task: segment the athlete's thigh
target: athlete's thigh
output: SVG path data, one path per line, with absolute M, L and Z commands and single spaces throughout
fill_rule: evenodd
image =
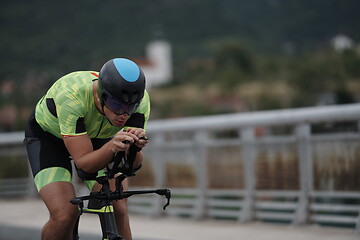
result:
M 43 187 L 50 183 L 55 182 L 62 181 L 71 182 L 72 178 L 72 170 L 71 161 L 69 157 L 69 153 L 66 148 L 62 140 L 50 135 L 51 134 L 45 133 L 35 133 L 25 138 L 26 146 L 28 157 L 33 174 L 35 183 L 38 191 Z
M 60 216 L 65 218 L 68 217 L 72 217 L 77 214 L 77 206 L 70 203 L 70 200 L 75 197 L 75 191 L 73 185 L 69 182 L 65 182 L 56 182 L 50 183 L 43 187 L 39 192 L 41 197 L 48 209 L 51 215 L 59 217 Z

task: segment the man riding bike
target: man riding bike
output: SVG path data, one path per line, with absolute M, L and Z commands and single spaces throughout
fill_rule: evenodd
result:
M 85 179 L 93 179 L 97 176 L 103 174 L 103 169 L 112 161 L 115 154 L 121 151 L 126 152 L 132 147 L 136 148 L 137 152 L 134 169 L 140 169 L 143 158 L 141 150 L 148 142 L 144 132 L 150 113 L 150 103 L 149 96 L 145 88 L 145 76 L 136 63 L 124 58 L 115 58 L 105 63 L 99 72 L 91 71 L 82 71 L 70 73 L 57 80 L 39 101 L 29 119 L 25 132 L 25 143 L 35 183 L 41 197 L 49 211 L 50 215 L 49 219 L 42 229 L 42 239 L 71 239 L 73 230 L 79 213 L 77 207 L 68 202 L 76 196 L 72 181 L 72 169 L 71 160 L 73 160 L 79 176 Z M 117 227 L 120 234 L 128 240 L 132 240 L 127 209 L 126 199 L 113 202 Z M 85 180 L 85 184 L 92 191 L 99 191 L 100 185 L 93 180 Z M 111 188 L 115 190 L 115 183 L 111 180 Z M 125 179 L 123 188 L 127 190 L 127 183 Z

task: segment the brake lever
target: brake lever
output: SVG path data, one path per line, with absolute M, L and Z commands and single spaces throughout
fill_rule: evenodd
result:
M 165 197 L 167 200 L 166 204 L 163 206 L 163 210 L 166 210 L 166 207 L 170 205 L 171 193 L 172 192 L 168 189 L 159 189 L 155 191 L 156 194 L 165 196 Z
M 163 206 L 163 210 L 166 210 L 166 206 L 167 208 L 170 204 L 170 200 L 171 196 L 169 197 L 165 196 L 167 200 L 166 204 Z

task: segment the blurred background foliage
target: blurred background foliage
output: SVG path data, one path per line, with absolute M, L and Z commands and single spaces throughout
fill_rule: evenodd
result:
M 0 10 L 0 88 L 1 92 L 0 131 L 22 130 L 25 119 L 37 101 L 57 78 L 69 72 L 79 70 L 98 70 L 105 61 L 114 57 L 136 58 L 144 55 L 145 45 L 155 39 L 166 39 L 172 46 L 174 76 L 171 82 L 163 86 L 150 89 L 152 101 L 152 119 L 284 108 L 290 108 L 323 104 L 337 104 L 358 102 L 360 98 L 360 57 L 358 44 L 360 37 L 360 22 L 358 17 L 360 2 L 356 0 L 302 0 L 296 1 L 274 0 L 255 1 L 249 0 L 196 0 L 190 1 L 168 0 L 121 0 L 82 0 L 72 1 L 19 0 L 15 1 L 3 1 Z M 349 37 L 354 44 L 350 47 L 337 51 L 331 44 L 332 39 L 339 34 Z

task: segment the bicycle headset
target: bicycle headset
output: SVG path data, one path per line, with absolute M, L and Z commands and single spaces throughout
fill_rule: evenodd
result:
M 98 94 L 103 109 L 105 106 L 114 113 L 120 115 L 124 113 L 132 114 L 138 107 L 144 95 L 145 87 L 145 78 L 144 74 L 137 64 L 130 60 L 123 58 L 116 58 L 110 60 L 103 65 L 99 73 L 98 84 Z

